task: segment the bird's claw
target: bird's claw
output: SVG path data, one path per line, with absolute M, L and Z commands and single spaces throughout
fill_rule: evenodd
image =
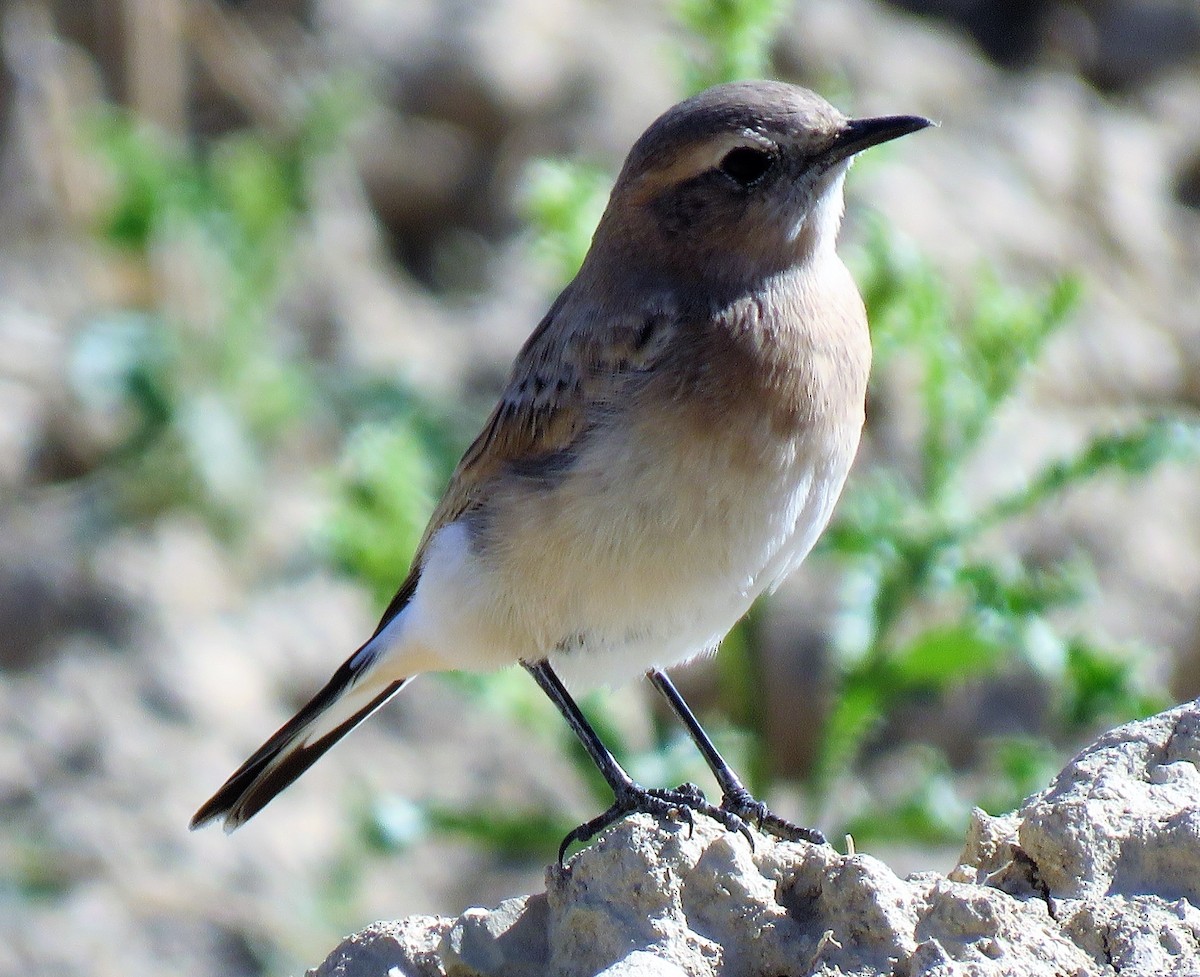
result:
M 744 787 L 726 792 L 722 797 L 721 809 L 732 814 L 744 822 L 753 822 L 761 831 L 787 841 L 803 841 L 814 844 L 827 845 L 828 841 L 820 830 L 799 826 L 771 812 L 763 802 L 756 800 Z
M 561 843 L 558 855 L 559 866 L 563 865 L 566 851 L 574 842 L 586 842 L 608 827 L 632 813 L 648 813 L 661 818 L 682 820 L 688 827 L 688 837 L 693 833 L 696 813 L 712 818 L 729 830 L 741 833 L 754 848 L 754 842 L 746 821 L 735 812 L 709 803 L 700 788 L 693 784 L 686 783 L 674 789 L 648 789 L 634 783 L 618 792 L 613 804 L 608 810 L 572 830 Z

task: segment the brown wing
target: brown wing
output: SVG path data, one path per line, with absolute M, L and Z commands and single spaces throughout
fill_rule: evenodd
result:
M 505 391 L 481 431 L 462 457 L 425 531 L 406 579 L 385 612 L 376 633 L 401 611 L 415 591 L 426 546 L 437 531 L 480 504 L 486 496 L 490 481 L 513 464 L 531 463 L 569 448 L 584 431 L 592 406 L 615 402 L 629 374 L 649 370 L 664 347 L 676 316 L 662 309 L 647 309 L 641 314 L 605 315 L 602 310 L 575 302 L 570 285 L 559 297 L 517 355 Z

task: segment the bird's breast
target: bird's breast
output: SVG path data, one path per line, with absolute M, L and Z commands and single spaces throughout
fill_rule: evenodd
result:
M 516 481 L 496 497 L 475 549 L 492 597 L 493 615 L 529 656 L 552 653 L 598 657 L 631 655 L 640 665 L 669 664 L 714 644 L 738 619 L 757 595 L 775 583 L 805 556 L 828 519 L 853 457 L 859 431 L 853 424 L 835 432 L 826 427 L 778 437 L 768 417 L 750 425 L 727 417 L 724 424 L 698 427 L 696 415 L 678 404 L 658 411 L 633 410 L 614 413 L 582 443 L 569 471 L 553 484 Z
M 441 531 L 462 543 L 447 564 L 455 567 L 440 603 L 462 626 L 438 642 L 461 656 L 451 666 L 550 656 L 568 674 L 607 662 L 619 671 L 656 664 L 665 666 L 714 646 L 763 591 L 773 586 L 806 556 L 831 514 L 858 445 L 869 353 L 860 307 L 824 331 L 808 329 L 797 308 L 756 302 L 727 320 L 703 323 L 673 343 L 669 354 L 619 396 L 593 406 L 580 437 L 546 473 L 527 466 L 511 469 L 492 484 L 487 500 L 458 527 Z M 442 547 L 435 539 L 425 574 L 432 578 Z

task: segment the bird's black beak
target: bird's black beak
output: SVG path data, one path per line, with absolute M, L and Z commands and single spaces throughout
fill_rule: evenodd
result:
M 869 148 L 937 124 L 921 116 L 888 116 L 873 118 L 850 120 L 838 134 L 827 151 L 828 163 L 837 163 Z

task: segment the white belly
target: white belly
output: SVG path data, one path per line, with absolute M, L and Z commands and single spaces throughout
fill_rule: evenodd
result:
M 601 440 L 602 447 L 585 454 L 565 480 L 548 490 L 513 484 L 484 533 L 461 521 L 444 527 L 431 542 L 418 591 L 396 624 L 417 659 L 431 658 L 446 669 L 491 670 L 524 659 L 550 658 L 567 680 L 584 683 L 622 679 L 652 666 L 668 666 L 714 648 L 760 593 L 775 585 L 806 556 L 831 515 L 856 445 L 843 437 L 837 444 L 815 445 L 798 439 L 779 448 L 769 465 L 749 469 L 730 460 L 737 446 L 715 442 L 702 451 L 665 448 L 661 436 L 644 442 L 633 436 Z

